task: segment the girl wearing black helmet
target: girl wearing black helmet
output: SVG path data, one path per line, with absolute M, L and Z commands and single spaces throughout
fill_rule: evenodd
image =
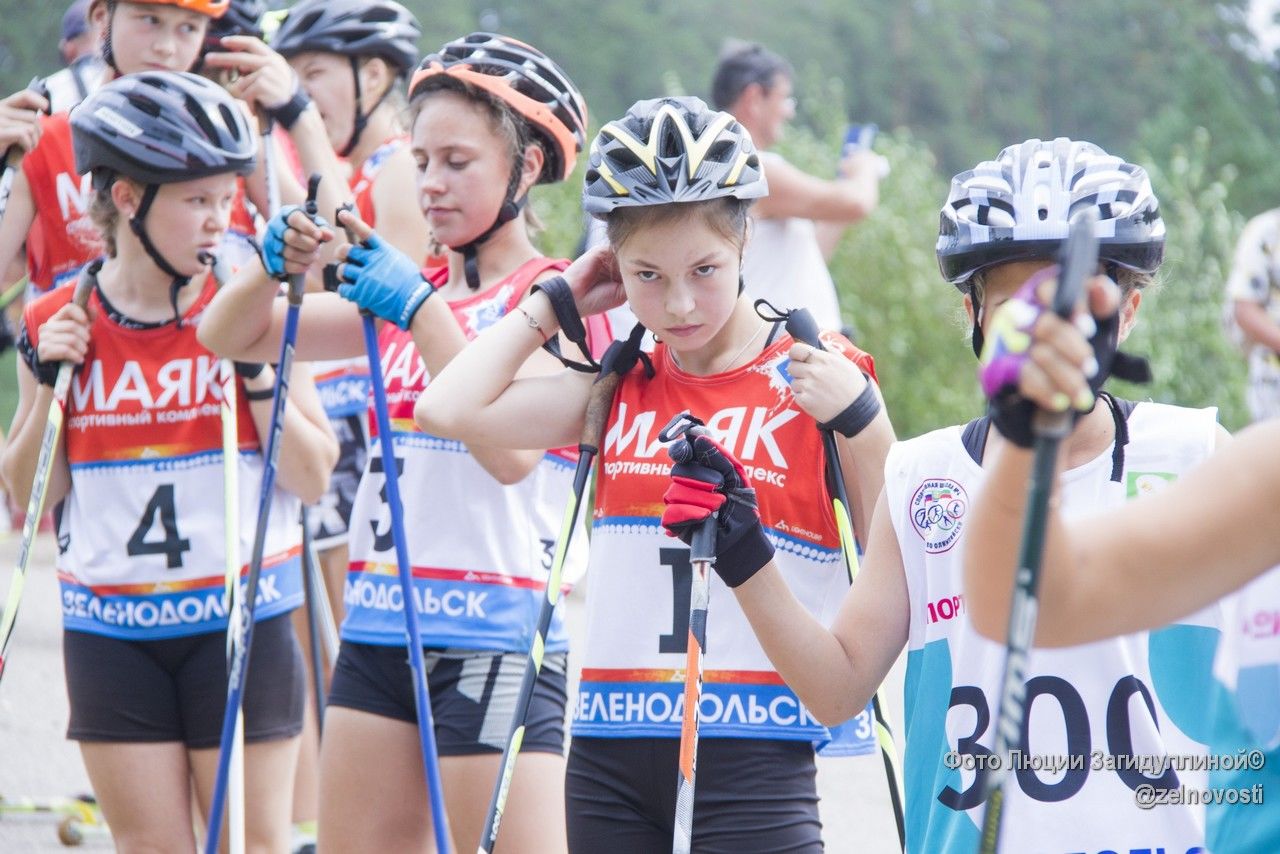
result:
M 761 320 L 742 291 L 740 268 L 749 204 L 768 191 L 750 135 L 731 117 L 691 97 L 638 101 L 623 118 L 605 125 L 593 144 L 583 199 L 587 211 L 606 220 L 610 245 L 588 252 L 563 275 L 583 317 L 628 301 L 634 314 L 660 339 L 649 370 L 641 363 L 622 376 L 600 446 L 591 548 L 588 635 L 565 786 L 571 851 L 653 852 L 672 845 L 689 587 L 689 552 L 661 533 L 662 498 L 670 483 L 658 432 L 673 416 L 687 409 L 744 459 L 737 486 L 752 487 L 772 534 L 784 546 L 777 562 L 810 613 L 823 614 L 845 582 L 836 521 L 824 494 L 821 440 L 816 424 L 844 411 L 873 374 L 873 360 L 837 335 L 824 336 L 828 352 L 795 343 L 778 325 Z M 708 618 L 693 844 L 697 851 L 821 851 L 813 744 L 831 736 L 781 683 L 729 591 L 714 579 Z M 541 290 L 459 355 L 418 400 L 418 420 L 432 432 L 494 446 L 565 443 L 581 433 L 593 378 L 572 370 L 530 380 L 514 370 L 560 322 Z M 872 389 L 870 417 L 843 444 L 847 483 L 860 531 L 880 487 L 882 462 L 894 434 Z M 720 542 L 755 556 L 774 548 L 762 532 L 748 541 L 726 534 Z
M 341 293 L 310 296 L 302 309 L 298 351 L 302 358 L 338 358 L 363 353 L 358 306 L 384 319 L 379 338 L 397 455 L 420 624 L 428 646 L 429 684 L 451 831 L 459 851 L 476 848 L 509 726 L 571 475 L 565 452 L 499 450 L 440 439 L 414 426 L 414 404 L 428 382 L 477 334 L 507 314 L 534 284 L 568 265 L 540 254 L 529 238 L 522 202 L 535 183 L 562 181 L 571 171 L 582 143 L 585 106 L 573 82 L 540 50 L 502 36 L 474 33 L 425 58 L 411 81 L 412 153 L 418 166 L 417 197 L 439 242 L 454 248 L 447 265 L 422 272 L 421 257 L 402 254 L 359 217 L 344 211 L 337 222 L 354 230 L 360 244 L 339 251 Z M 394 561 L 380 456 L 364 471 L 353 507 L 342 642 L 327 708 L 322 754 L 319 848 L 341 850 L 422 850 L 430 833 L 400 595 L 391 566 Z M 567 635 L 558 620 L 550 635 L 502 828 L 528 851 L 563 850 L 563 756 Z M 248 356 L 277 348 L 282 318 L 268 282 L 245 280 L 219 295 L 201 325 L 204 339 L 221 351 Z M 272 221 L 267 251 L 286 254 L 329 236 L 297 215 Z M 521 370 L 545 374 L 557 364 L 541 353 Z M 572 580 L 583 563 L 581 548 L 569 560 L 565 578 Z
M 219 362 L 195 337 L 196 322 L 216 290 L 207 263 L 227 225 L 236 177 L 254 169 L 255 140 L 233 100 L 217 86 L 195 75 L 154 71 L 111 81 L 83 102 L 71 117 L 77 168 L 92 177 L 92 215 L 104 238 L 107 256 L 84 272 L 95 280 L 87 311 L 71 303 L 72 288 L 58 289 L 26 307 L 20 350 L 19 405 L 10 445 L 2 459 L 6 483 L 25 500 L 57 364 L 65 360 L 80 364 L 66 419 L 65 443 L 50 478 L 50 499 L 64 501 L 59 527 L 70 738 L 77 740 L 97 796 L 120 850 L 192 850 L 191 791 L 206 809 L 216 767 L 226 680 L 225 613 L 222 601 L 224 532 Z M 313 500 L 322 490 L 336 450 L 312 386 L 296 377 L 291 390 L 264 573 L 245 714 L 247 837 L 255 850 L 280 850 L 289 843 L 289 791 L 302 711 L 302 665 L 286 614 L 302 602 L 295 525 L 298 498 Z M 258 439 L 269 430 L 272 369 L 245 364 L 240 383 L 240 482 L 245 495 L 256 495 L 263 468 Z M 257 504 L 241 500 L 242 554 L 249 554 Z M 195 286 L 173 290 L 174 275 L 193 281 Z
M 984 477 L 983 460 L 1003 440 L 986 417 L 899 443 L 888 452 L 884 481 L 866 536 L 866 558 L 830 629 L 806 612 L 778 569 L 785 552 L 719 556 L 716 571 L 734 578 L 736 598 L 775 668 L 818 719 L 834 725 L 862 709 L 906 645 L 906 845 L 911 852 L 969 852 L 976 849 L 984 807 L 984 760 L 990 755 L 1003 660 L 1002 650 L 976 634 L 965 618 L 961 559 L 973 497 Z M 1221 615 L 1203 612 L 1161 631 L 1135 634 L 1081 649 L 1033 653 L 1027 665 L 1027 719 L 1022 753 L 1039 762 L 1070 764 L 1019 768 L 1006 787 L 1003 842 L 1008 850 L 1071 850 L 1192 850 L 1204 844 L 1202 810 L 1181 804 L 1146 812 L 1134 803 L 1138 786 L 1164 788 L 1203 783 L 1203 771 L 1155 764 L 1174 754 L 1204 758 L 1208 720 L 1199 706 L 1197 678 L 1208 674 L 1207 655 L 1218 635 Z M 979 334 L 993 331 L 988 308 L 1009 301 L 1031 274 L 1045 275 L 1075 211 L 1091 207 L 1099 216 L 1102 271 L 1118 279 L 1126 297 L 1114 325 L 1099 325 L 1098 346 L 1111 354 L 1132 327 L 1143 289 L 1161 260 L 1165 230 L 1145 171 L 1084 142 L 1060 139 L 1018 144 L 955 178 L 943 212 L 937 251 L 946 277 L 965 291 L 965 305 Z M 1185 471 L 1209 454 L 1223 433 L 1211 411 L 1122 401 L 1103 393 L 1075 403 L 1087 411 L 1065 443 L 1063 502 L 1074 509 L 1112 507 Z M 685 491 L 672 487 L 667 517 L 678 521 L 707 514 Z M 738 542 L 751 542 L 760 523 L 749 513 L 735 513 Z M 703 463 L 724 470 L 736 464 L 728 452 L 707 448 Z M 997 407 L 991 416 L 1005 429 L 1018 420 Z M 799 348 L 789 372 L 818 356 Z
M 318 202 L 321 211 L 330 212 L 343 204 L 354 203 L 367 222 L 375 223 L 390 243 L 415 258 L 425 260 L 430 253 L 430 232 L 414 199 L 402 189 L 412 183 L 413 161 L 408 151 L 408 139 L 400 120 L 403 103 L 398 86 L 417 64 L 420 27 L 412 13 L 394 0 L 304 0 L 290 8 L 266 45 L 259 39 L 236 36 L 221 39 L 223 51 L 206 56 L 207 67 L 234 70 L 239 76 L 228 89 L 287 129 L 303 172 L 323 175 Z

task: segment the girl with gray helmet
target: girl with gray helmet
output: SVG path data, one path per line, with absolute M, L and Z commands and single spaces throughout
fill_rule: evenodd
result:
M 72 288 L 61 288 L 26 306 L 22 334 L 18 409 L 10 445 L 0 461 L 9 488 L 20 494 L 28 490 L 54 371 L 64 359 L 79 365 L 68 407 L 65 439 L 50 480 L 50 498 L 61 501 L 58 566 L 63 589 L 64 653 L 71 713 L 68 737 L 78 741 L 94 789 L 120 851 L 193 849 L 191 791 L 205 810 L 215 774 L 227 675 L 223 583 L 223 512 L 219 361 L 195 338 L 196 322 L 216 291 L 207 263 L 228 223 L 237 177 L 254 169 L 256 140 L 233 100 L 215 84 L 191 74 L 156 72 L 131 75 L 104 85 L 71 115 L 77 167 L 92 177 L 92 214 L 105 242 L 106 256 L 84 272 L 94 280 L 87 310 L 71 302 Z M 302 602 L 295 520 L 299 500 L 314 500 L 323 489 L 336 450 L 313 387 L 295 378 L 290 390 L 267 553 L 245 712 L 247 839 L 255 850 L 282 850 L 289 841 L 289 796 L 302 713 L 302 664 L 286 614 Z M 263 469 L 259 437 L 267 435 L 273 374 L 267 365 L 243 365 L 240 382 L 240 483 L 245 495 L 255 495 Z M 249 554 L 257 502 L 240 501 L 242 554 Z M 175 276 L 191 280 L 192 287 L 171 288 Z
M 1143 792 L 1151 807 L 1201 793 L 1210 798 L 1206 823 L 1207 849 L 1222 854 L 1280 850 L 1280 813 L 1262 806 L 1265 789 L 1280 784 L 1280 728 L 1276 714 L 1280 676 L 1280 541 L 1258 508 L 1274 508 L 1280 496 L 1280 420 L 1252 427 L 1180 481 L 1108 515 L 1086 515 L 1066 523 L 1056 506 L 1050 505 L 1035 642 L 1048 646 L 1098 642 L 1119 633 L 1153 629 L 1224 597 L 1223 608 L 1230 616 L 1213 662 L 1214 683 L 1199 698 L 1216 712 L 1211 754 L 1224 759 L 1210 776 L 1211 788 L 1204 792 L 1187 789 Z M 971 539 L 965 554 L 965 593 L 975 627 L 998 642 L 1006 630 L 1018 529 L 1022 524 L 1030 455 L 1013 443 L 1006 443 L 994 453 L 987 482 L 975 499 L 970 517 Z M 1016 388 L 1018 395 L 1045 410 L 1061 410 L 1061 400 L 1087 399 L 1093 382 L 1092 365 L 1104 358 L 1074 325 L 1049 315 L 1034 300 L 1000 308 L 1004 329 L 996 351 L 1011 355 L 1017 364 L 1013 372 L 1002 371 L 1001 359 L 985 360 L 984 374 L 1003 373 L 988 386 L 996 396 Z M 1096 324 L 1105 324 L 1118 308 L 1117 290 L 1104 280 L 1095 280 L 1088 301 Z
M 512 310 L 534 284 L 565 268 L 568 262 L 543 256 L 530 239 L 523 203 L 533 185 L 561 181 L 571 172 L 582 144 L 585 107 L 578 89 L 550 58 L 532 46 L 496 34 L 477 33 L 451 41 L 422 61 L 409 84 L 417 197 L 439 241 L 452 248 L 447 266 L 421 270 L 421 256 L 399 252 L 359 216 L 343 211 L 337 223 L 353 231 L 357 244 L 339 249 L 339 293 L 309 296 L 301 312 L 299 356 L 332 359 L 364 352 L 359 308 L 383 319 L 378 338 L 406 518 L 406 532 L 450 830 L 458 850 L 476 850 L 507 737 L 572 474 L 570 452 L 498 449 L 442 439 L 414 425 L 414 402 L 466 343 Z M 321 850 L 423 850 L 432 827 L 418 745 L 417 716 L 406 649 L 402 597 L 390 567 L 395 560 L 382 458 L 374 455 L 362 476 L 353 507 L 342 641 L 326 711 L 322 761 L 319 843 Z M 548 637 L 502 827 L 504 837 L 531 851 L 563 851 L 564 718 L 567 701 L 567 633 L 558 619 Z M 242 280 L 218 296 L 202 323 L 201 335 L 221 351 L 251 357 L 278 347 L 282 319 L 269 282 Z M 329 235 L 296 215 L 271 222 L 268 254 L 288 253 Z M 564 578 L 575 581 L 586 557 L 581 547 L 571 554 Z M 520 370 L 546 374 L 557 363 L 541 353 Z M 478 242 L 473 257 L 460 249 Z
M 719 545 L 755 557 L 781 543 L 778 564 L 813 620 L 835 602 L 845 578 L 834 515 L 823 495 L 823 456 L 816 421 L 835 417 L 868 385 L 873 360 L 837 335 L 826 335 L 827 352 L 796 343 L 778 326 L 761 319 L 742 292 L 740 270 L 749 205 L 768 191 L 750 135 L 730 115 L 710 109 L 696 97 L 639 101 L 620 119 L 606 124 L 593 143 L 583 196 L 585 210 L 606 220 L 610 244 L 590 251 L 456 357 L 418 400 L 418 420 L 431 432 L 493 446 L 566 443 L 582 433 L 593 378 L 571 369 L 530 380 L 514 370 L 561 322 L 548 293 L 587 317 L 627 301 L 638 319 L 659 338 L 650 369 L 642 362 L 621 376 L 599 445 L 585 656 L 574 720 L 566 790 L 571 851 L 653 852 L 672 847 L 691 571 L 688 551 L 661 533 L 662 497 L 670 482 L 657 433 L 673 416 L 687 409 L 742 458 L 735 487 L 752 488 L 771 533 L 743 540 L 722 529 Z M 729 590 L 739 579 L 713 580 L 706 626 L 706 658 L 691 844 L 696 851 L 821 851 L 815 782 L 814 743 L 831 737 L 776 675 Z M 880 488 L 883 459 L 894 435 L 874 389 L 872 417 L 840 445 L 852 465 L 844 471 L 860 530 Z
M 972 852 L 978 843 L 1004 651 L 976 633 L 965 617 L 961 560 L 973 498 L 984 478 L 983 460 L 1006 439 L 989 427 L 994 419 L 1003 431 L 1015 419 L 999 407 L 987 416 L 899 443 L 888 453 L 882 491 L 872 514 L 863 566 L 830 629 L 805 612 L 773 563 L 744 562 L 716 569 L 748 576 L 733 591 L 774 666 L 817 718 L 833 725 L 861 709 L 907 646 L 905 783 L 907 846 L 913 852 Z M 1083 649 L 1032 653 L 1024 675 L 1027 713 L 1020 750 L 1028 761 L 1011 776 L 1005 790 L 1004 842 L 1007 850 L 1195 850 L 1204 843 L 1202 809 L 1182 805 L 1146 812 L 1133 802 L 1137 788 L 1194 785 L 1204 773 L 1161 764 L 1169 756 L 1204 757 L 1208 723 L 1197 694 L 1222 623 L 1220 614 L 1207 611 L 1160 630 L 1137 633 Z M 964 304 L 979 337 L 992 331 L 990 308 L 1008 301 L 1032 274 L 1046 275 L 1073 214 L 1086 207 L 1098 213 L 1102 272 L 1117 279 L 1125 292 L 1122 310 L 1096 337 L 1111 354 L 1132 328 L 1143 291 L 1162 258 L 1164 228 L 1145 171 L 1086 142 L 1059 140 L 1022 142 L 955 178 L 941 217 L 938 252 L 945 278 L 963 288 Z M 1211 411 L 1123 401 L 1104 393 L 1077 402 L 1086 411 L 1065 443 L 1062 500 L 1071 510 L 1118 507 L 1128 498 L 1182 474 L 1209 454 L 1224 434 Z M 714 453 L 706 461 L 722 467 L 729 462 Z

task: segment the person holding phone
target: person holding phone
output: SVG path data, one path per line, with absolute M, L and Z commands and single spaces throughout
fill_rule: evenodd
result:
M 787 60 L 758 44 L 730 43 L 722 54 L 712 79 L 711 98 L 715 108 L 729 112 L 747 129 L 760 151 L 769 186 L 769 195 L 759 200 L 753 212 L 754 226 L 742 260 L 747 292 L 754 297 L 764 297 L 780 307 L 807 307 L 822 329 L 837 331 L 844 327 L 835 286 L 827 264 L 846 228 L 870 214 L 879 204 L 879 183 L 885 171 L 885 160 L 865 148 L 846 146 L 835 181 L 808 175 L 771 150 L 795 113 L 792 69 Z

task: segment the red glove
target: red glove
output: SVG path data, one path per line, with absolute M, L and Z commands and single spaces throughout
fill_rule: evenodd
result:
M 755 491 L 746 485 L 747 475 L 741 463 L 716 440 L 706 435 L 685 436 L 667 448 L 675 464 L 672 468 L 672 482 L 664 495 L 665 510 L 661 522 L 669 534 L 689 543 L 704 521 L 714 514 L 717 518 L 714 568 L 729 587 L 735 587 L 743 583 L 773 558 L 774 547 L 765 534 L 758 515 Z

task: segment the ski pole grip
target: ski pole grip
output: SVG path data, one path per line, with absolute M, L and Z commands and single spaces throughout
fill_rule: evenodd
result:
M 303 208 L 304 213 L 314 222 L 318 214 L 317 195 L 321 179 L 320 173 L 314 172 L 309 176 L 307 195 Z M 296 306 L 301 304 L 303 292 L 305 288 L 305 273 L 289 275 L 287 293 L 289 303 Z
M 1056 287 L 1052 303 L 1053 312 L 1068 320 L 1083 294 L 1085 279 L 1092 275 L 1098 264 L 1099 243 L 1096 231 L 1097 216 L 1094 210 L 1086 209 L 1072 218 L 1067 238 L 1061 249 Z M 1053 413 L 1038 409 L 1032 417 L 1032 430 L 1036 437 L 1046 439 L 1061 439 L 1069 433 L 1074 421 L 1072 413 Z
M 307 215 L 314 218 L 318 213 L 317 200 L 318 188 L 321 181 L 321 174 L 317 172 L 312 172 L 308 180 L 307 196 L 305 202 L 304 209 Z
M 580 437 L 580 447 L 595 449 L 601 440 L 604 425 L 611 410 L 615 392 L 622 376 L 615 372 L 602 373 L 591 387 L 582 431 Z
M 326 265 L 323 271 L 323 287 L 325 291 L 336 292 L 341 282 L 337 273 L 338 262 L 334 262 Z M 352 229 L 339 221 L 341 213 L 355 210 L 354 205 L 348 202 L 339 206 L 335 212 L 335 220 L 343 229 L 347 242 L 352 245 L 359 243 Z
M 800 341 L 818 350 L 826 350 L 820 339 L 820 332 L 811 312 L 805 308 L 796 308 L 789 312 L 785 321 L 785 329 L 795 340 Z
M 99 259 L 91 263 L 81 270 L 73 294 L 73 302 L 82 309 L 86 308 L 90 295 L 93 290 L 97 274 L 103 262 Z

